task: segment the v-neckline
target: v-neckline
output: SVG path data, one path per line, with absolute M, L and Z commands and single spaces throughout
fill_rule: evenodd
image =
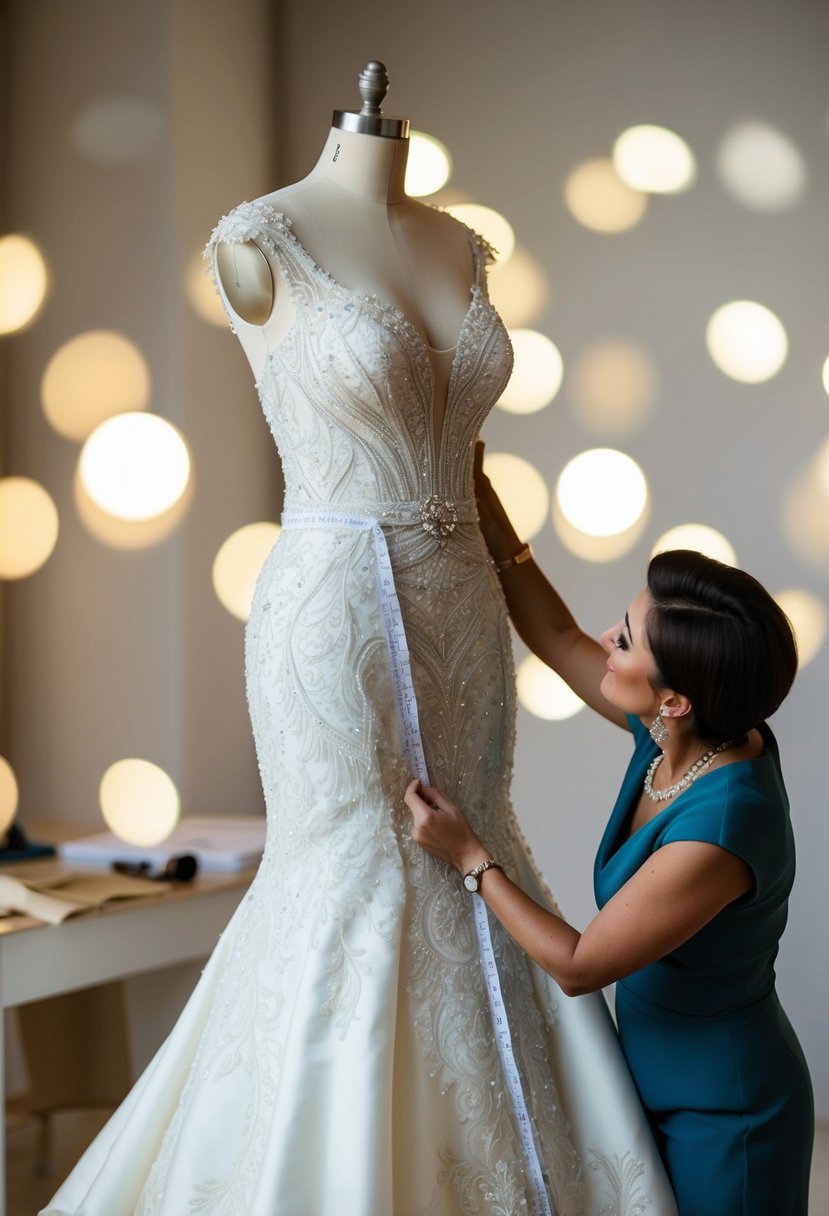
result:
M 477 279 L 469 287 L 470 301 L 461 323 L 456 345 L 443 350 L 431 347 L 417 327 L 401 308 L 383 296 L 347 286 L 319 264 L 292 230 L 292 220 L 266 203 L 255 203 L 265 225 L 275 225 L 281 230 L 315 275 L 322 279 L 329 287 L 352 298 L 364 306 L 380 308 L 395 319 L 422 361 L 422 366 L 428 370 L 429 406 L 429 429 L 435 469 L 439 468 L 443 450 L 443 439 L 457 373 L 458 361 L 466 334 L 477 305 L 483 304 L 489 308 L 491 318 L 498 315 L 478 283 L 478 252 L 475 247 L 476 234 L 469 228 L 468 237 Z M 436 377 L 430 354 L 452 358 L 447 384 L 440 436 L 435 433 L 435 395 Z M 284 342 L 295 326 L 292 325 L 281 341 Z
M 644 778 L 648 765 L 653 761 L 653 755 L 647 755 L 641 772 L 631 784 L 629 795 L 621 808 L 615 829 L 610 840 L 610 848 L 607 855 L 606 864 L 614 860 L 625 846 L 637 836 L 645 828 L 656 820 L 671 806 L 670 801 L 666 806 L 661 808 L 648 820 L 639 827 L 636 832 L 630 833 L 629 827 L 642 792 Z M 622 836 L 623 831 L 628 834 Z
M 622 832 L 629 828 L 637 804 L 642 793 L 645 774 L 656 753 L 646 756 L 641 771 L 624 806 L 610 841 L 610 849 L 607 855 L 605 864 L 610 864 L 619 854 L 626 845 L 634 840 L 649 827 L 661 819 L 665 813 L 677 806 L 677 799 L 689 791 L 681 791 L 677 798 L 669 800 L 633 832 L 628 832 L 622 839 Z M 759 731 L 765 748 L 759 756 L 728 761 L 700 775 L 697 781 L 733 767 L 757 763 L 764 760 L 772 754 L 762 730 Z

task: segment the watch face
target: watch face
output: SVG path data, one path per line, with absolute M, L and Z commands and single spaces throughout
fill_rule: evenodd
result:
M 463 884 L 466 890 L 470 892 L 477 892 L 479 883 L 478 877 L 472 874 L 468 874 L 464 877 Z

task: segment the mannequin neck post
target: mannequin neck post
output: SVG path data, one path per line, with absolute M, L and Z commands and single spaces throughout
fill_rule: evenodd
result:
M 318 181 L 323 180 L 370 201 L 392 205 L 405 200 L 405 177 L 409 145 L 408 138 L 399 139 L 358 133 L 332 127 L 312 177 Z

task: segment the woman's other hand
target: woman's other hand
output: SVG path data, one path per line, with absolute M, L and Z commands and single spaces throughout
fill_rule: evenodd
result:
M 474 460 L 474 488 L 481 529 L 491 556 L 497 564 L 511 557 L 522 548 L 522 542 L 515 531 L 503 506 L 483 467 L 485 445 L 479 439 L 476 444 Z
M 475 834 L 462 811 L 439 791 L 433 787 L 421 785 L 420 780 L 413 780 L 407 787 L 404 800 L 412 816 L 412 839 L 427 851 L 456 867 L 464 875 L 491 855 Z

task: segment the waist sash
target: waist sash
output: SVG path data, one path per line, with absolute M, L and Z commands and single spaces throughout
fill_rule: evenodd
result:
M 478 522 L 477 506 L 474 499 L 455 501 L 433 495 L 422 501 L 396 501 L 364 503 L 310 503 L 286 498 L 282 526 L 301 527 L 303 519 L 306 526 L 327 526 L 325 520 L 331 520 L 330 526 L 345 526 L 335 522 L 344 519 L 355 519 L 378 524 L 382 527 L 418 527 L 444 545 L 459 524 L 473 524 Z M 316 522 L 312 525 L 308 521 L 313 517 Z

